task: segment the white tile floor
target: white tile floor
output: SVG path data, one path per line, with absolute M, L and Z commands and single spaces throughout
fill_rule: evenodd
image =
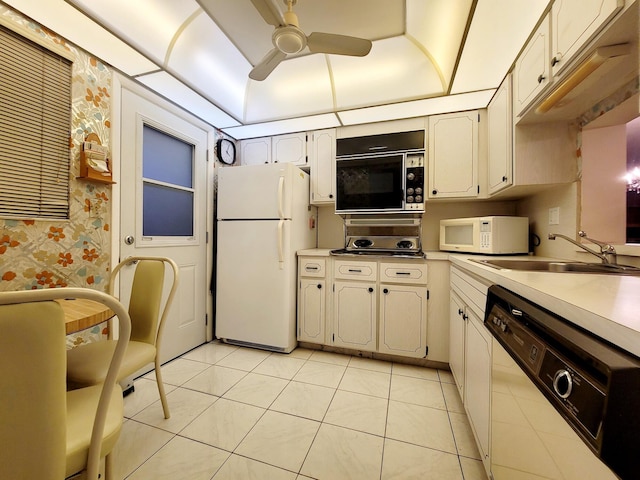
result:
M 117 479 L 225 480 L 244 479 L 396 479 L 487 480 L 469 426 L 450 372 L 299 348 L 288 355 L 231 346 L 214 342 L 202 346 L 165 365 L 162 369 L 172 418 L 164 419 L 152 373 L 135 381 L 135 392 L 125 398 L 125 424 L 116 451 Z

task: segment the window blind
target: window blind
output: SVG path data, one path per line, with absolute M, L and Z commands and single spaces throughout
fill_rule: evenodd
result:
M 4 27 L 0 26 L 0 217 L 69 219 L 69 185 L 70 163 L 69 143 L 71 119 L 71 90 L 72 62 Z

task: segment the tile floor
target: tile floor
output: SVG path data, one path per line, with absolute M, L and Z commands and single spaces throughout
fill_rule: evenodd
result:
M 450 372 L 299 348 L 288 355 L 237 347 L 214 342 L 203 345 L 162 367 L 172 416 L 166 421 L 163 416 L 153 373 L 136 380 L 134 393 L 125 398 L 125 424 L 115 452 L 117 466 L 115 478 L 131 480 L 186 479 L 192 480 L 269 479 L 398 479 L 487 480 L 469 426 Z

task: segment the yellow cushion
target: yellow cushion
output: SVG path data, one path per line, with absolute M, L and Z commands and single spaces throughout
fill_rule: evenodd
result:
M 116 342 L 112 340 L 94 342 L 71 349 L 67 353 L 67 379 L 70 388 L 77 386 L 95 385 L 104 381 L 109 364 L 115 348 Z M 130 341 L 127 345 L 126 353 L 122 363 L 118 378 L 122 379 L 136 372 L 145 365 L 154 361 L 156 350 L 154 346 L 143 342 Z
M 66 456 L 67 460 L 65 477 L 74 474 L 84 469 L 87 461 L 88 450 L 99 398 L 103 385 L 97 385 L 67 392 L 67 425 Z M 115 444 L 120 434 L 124 412 L 122 390 L 116 385 L 112 393 L 105 425 L 101 453 L 101 457 L 112 451 Z M 37 452 L 32 452 L 37 457 Z

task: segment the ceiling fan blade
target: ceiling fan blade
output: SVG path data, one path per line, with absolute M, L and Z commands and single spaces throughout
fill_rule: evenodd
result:
M 366 56 L 370 51 L 372 46 L 372 42 L 368 40 L 360 38 L 334 34 L 314 32 L 307 37 L 307 46 L 311 52 L 355 56 Z
M 272 72 L 279 63 L 286 58 L 286 54 L 282 52 L 278 49 L 274 48 L 262 59 L 260 63 L 253 68 L 249 74 L 249 78 L 259 81 L 266 79 L 268 75 Z
M 266 23 L 277 27 L 285 24 L 281 14 L 274 5 L 271 0 L 250 0 L 256 9 L 264 19 Z

